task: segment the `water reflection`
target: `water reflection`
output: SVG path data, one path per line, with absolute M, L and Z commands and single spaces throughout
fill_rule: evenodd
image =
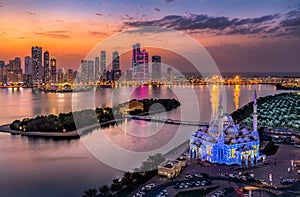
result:
M 211 95 L 210 100 L 212 109 L 211 110 L 211 117 L 212 115 L 211 119 L 213 120 L 216 116 L 218 112 L 219 98 L 219 86 L 217 85 L 212 85 L 210 88 L 210 93 Z
M 239 108 L 239 104 L 240 90 L 240 85 L 235 85 L 234 90 L 234 97 L 235 109 L 237 110 Z

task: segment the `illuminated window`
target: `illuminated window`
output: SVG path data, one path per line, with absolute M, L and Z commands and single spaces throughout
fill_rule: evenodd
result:
M 235 149 L 232 148 L 231 151 L 231 158 L 236 158 L 235 153 Z
M 207 146 L 207 153 L 208 155 L 212 155 L 212 151 L 211 153 L 212 149 L 210 146 Z

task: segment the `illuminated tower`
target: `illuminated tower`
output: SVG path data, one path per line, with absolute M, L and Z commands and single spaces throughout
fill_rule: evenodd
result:
M 106 71 L 106 51 L 101 51 L 100 55 L 101 67 L 101 76 L 104 72 L 105 75 Z
M 140 52 L 140 43 L 135 43 L 137 44 L 132 45 L 133 50 L 132 53 L 132 68 L 134 77 L 136 76 L 137 70 L 137 57 Z
M 92 60 L 88 60 L 87 63 L 87 73 L 88 83 L 93 83 L 94 81 L 94 75 L 95 77 L 94 70 L 94 61 Z
M 51 63 L 51 83 L 56 83 L 56 61 L 55 57 L 52 57 L 50 61 Z
M 257 115 L 258 117 L 257 112 L 257 94 L 255 89 L 254 96 L 253 111 L 253 131 L 257 131 Z
M 49 52 L 47 51 L 45 52 L 44 53 L 44 81 L 45 83 L 49 83 L 50 81 L 50 75 L 49 60 Z
M 220 90 L 219 106 L 219 118 L 218 116 L 219 122 L 219 136 L 220 136 L 219 140 L 222 144 L 224 141 L 224 134 L 223 130 L 224 122 L 224 115 L 222 101 L 223 101 L 222 98 L 222 94 Z
M 31 51 L 32 55 L 32 80 L 34 85 L 37 85 L 42 82 L 42 72 L 41 74 L 42 68 L 42 47 L 34 46 L 36 47 L 32 47 Z
M 152 56 L 152 80 L 155 81 L 161 80 L 161 57 L 159 56 Z
M 115 50 L 112 54 L 112 68 L 113 80 L 116 81 L 120 79 L 121 75 L 120 64 L 120 60 L 119 53 L 116 51 Z
M 25 74 L 32 74 L 32 61 L 30 56 L 26 56 L 25 59 Z
M 100 67 L 99 57 L 95 57 L 95 81 L 97 82 L 100 78 L 100 71 L 99 68 L 100 70 L 99 65 Z
M 101 64 L 100 71 L 100 81 L 106 81 L 106 51 L 101 51 L 100 54 L 100 66 Z

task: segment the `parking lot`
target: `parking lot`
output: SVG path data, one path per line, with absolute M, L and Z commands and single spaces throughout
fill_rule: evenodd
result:
M 178 192 L 183 191 L 196 190 L 209 188 L 215 186 L 220 186 L 221 190 L 230 184 L 234 187 L 235 191 L 225 195 L 228 196 L 240 196 L 246 193 L 241 194 L 236 191 L 238 188 L 253 184 L 261 186 L 261 189 L 252 191 L 253 196 L 260 196 L 261 192 L 265 192 L 263 196 L 276 196 L 277 192 L 275 187 L 286 187 L 286 185 L 282 184 L 282 180 L 290 180 L 295 181 L 300 179 L 300 176 L 295 169 L 292 168 L 291 161 L 300 160 L 300 149 L 289 145 L 280 145 L 278 152 L 274 155 L 267 158 L 268 162 L 267 164 L 254 167 L 245 168 L 241 168 L 237 166 L 230 166 L 215 164 L 211 164 L 207 162 L 203 162 L 196 160 L 187 159 L 187 167 L 183 168 L 179 176 L 171 179 L 171 180 L 164 177 L 156 176 L 146 184 L 153 183 L 156 185 L 151 191 L 140 196 L 175 196 Z M 273 187 L 272 192 L 262 189 L 264 187 Z M 207 196 L 215 195 L 215 192 L 220 190 L 218 189 L 210 193 Z M 137 192 L 141 190 L 141 187 L 132 194 L 136 196 Z M 216 180 L 213 178 L 219 178 L 217 177 L 224 178 L 224 180 Z

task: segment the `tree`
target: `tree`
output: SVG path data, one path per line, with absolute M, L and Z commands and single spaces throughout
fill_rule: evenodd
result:
M 110 187 L 107 185 L 103 185 L 99 188 L 100 196 L 103 197 L 109 197 L 113 195 L 110 193 Z
M 121 183 L 121 180 L 119 179 L 113 179 L 112 182 L 110 189 L 111 191 L 115 192 L 120 191 L 123 187 Z
M 83 194 L 83 197 L 98 197 L 99 196 L 98 192 L 96 188 L 92 188 L 85 190 Z
M 137 183 L 141 183 L 144 179 L 144 177 L 141 173 L 137 172 L 133 172 L 132 175 L 133 180 Z
M 123 185 L 128 187 L 132 185 L 133 184 L 133 180 L 132 176 L 130 172 L 125 172 L 122 178 L 122 181 L 121 181 Z

